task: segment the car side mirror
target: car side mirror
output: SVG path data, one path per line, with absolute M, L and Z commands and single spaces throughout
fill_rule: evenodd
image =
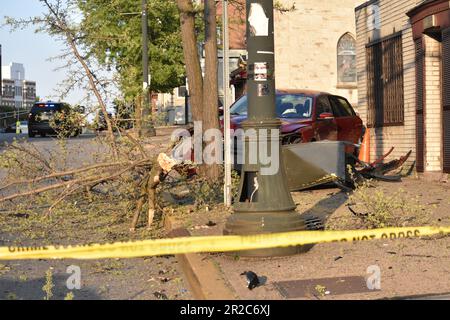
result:
M 319 116 L 319 119 L 325 120 L 334 119 L 334 115 L 333 114 L 328 112 L 323 112 L 325 113 L 321 113 Z

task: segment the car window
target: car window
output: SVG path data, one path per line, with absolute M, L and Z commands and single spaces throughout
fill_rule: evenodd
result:
M 276 113 L 278 117 L 283 118 L 295 118 L 306 119 L 311 118 L 312 112 L 313 100 L 314 99 L 310 96 L 299 94 L 284 94 L 276 96 Z
M 247 96 L 245 95 L 239 99 L 231 106 L 230 111 L 231 115 L 247 115 Z
M 330 98 L 335 116 L 338 117 L 346 117 L 355 115 L 355 114 L 352 108 L 345 98 L 334 96 L 330 97 Z
M 276 111 L 277 117 L 284 118 L 295 118 L 306 119 L 311 118 L 312 115 L 313 97 L 301 94 L 276 94 Z M 237 100 L 231 107 L 230 110 L 231 115 L 247 115 L 248 100 L 246 95 Z
M 332 110 L 330 102 L 327 96 L 321 96 L 317 99 L 316 114 L 317 118 L 320 114 L 325 113 L 333 113 Z

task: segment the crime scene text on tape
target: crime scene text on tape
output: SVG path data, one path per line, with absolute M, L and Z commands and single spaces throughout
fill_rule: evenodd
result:
M 304 231 L 243 236 L 222 236 L 190 237 L 123 242 L 104 244 L 90 244 L 63 246 L 22 246 L 0 247 L 0 260 L 54 259 L 91 259 L 126 258 L 208 252 L 224 252 L 294 246 L 332 242 L 342 242 L 363 241 L 381 239 L 395 239 L 428 236 L 440 234 L 444 235 L 450 233 L 450 227 L 402 227 L 400 228 L 388 228 L 368 230 L 322 231 Z

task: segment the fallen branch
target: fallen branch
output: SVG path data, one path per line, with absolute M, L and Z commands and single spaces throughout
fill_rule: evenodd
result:
M 124 134 L 139 150 L 141 154 L 145 159 L 147 156 L 144 149 L 140 143 L 134 138 L 125 130 L 124 130 L 118 126 L 117 127 L 120 133 Z
M 140 195 L 134 216 L 132 222 L 130 229 L 131 232 L 135 231 L 145 200 L 147 200 L 148 204 L 148 214 L 147 227 L 150 228 L 153 222 L 154 217 L 155 213 L 156 203 L 156 190 L 159 184 L 164 181 L 169 173 L 179 165 L 179 163 L 165 154 L 166 153 L 161 153 L 158 157 L 153 166 L 150 172 L 146 177 L 140 191 Z
M 31 145 L 38 153 L 38 155 L 35 154 L 29 150 L 28 150 L 17 144 L 10 144 L 9 146 L 10 148 L 18 150 L 30 156 L 44 165 L 45 168 L 50 171 L 52 170 L 52 168 L 49 162 L 36 150 L 34 145 L 32 144 L 28 144 Z
M 62 172 L 58 172 L 43 176 L 31 179 L 15 181 L 13 181 L 4 186 L 0 187 L 0 191 L 16 185 L 24 184 L 37 183 L 42 181 L 60 177 L 69 176 L 97 169 L 109 167 L 113 167 L 125 165 L 131 163 L 131 161 L 124 161 L 120 162 L 104 163 L 93 165 L 88 167 L 71 170 Z
M 149 159 L 145 159 L 136 162 L 129 166 L 125 169 L 116 174 L 111 175 L 106 177 L 98 178 L 98 175 L 94 176 L 90 176 L 85 178 L 81 178 L 73 180 L 67 182 L 59 183 L 22 193 L 17 193 L 6 197 L 0 198 L 0 203 L 12 200 L 18 198 L 22 197 L 26 197 L 36 195 L 53 190 L 61 188 L 69 188 L 73 185 L 78 184 L 84 184 L 82 185 L 91 184 L 96 184 L 113 179 L 116 177 L 121 175 L 126 172 L 131 170 L 136 167 L 141 165 L 144 163 L 149 161 Z

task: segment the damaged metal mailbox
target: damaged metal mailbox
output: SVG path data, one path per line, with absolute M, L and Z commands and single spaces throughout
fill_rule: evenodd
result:
M 339 180 L 345 181 L 346 177 L 346 156 L 345 149 L 346 143 L 341 141 L 323 141 L 319 142 L 287 145 L 282 147 L 283 157 L 285 164 L 287 175 L 289 190 L 296 191 Z

